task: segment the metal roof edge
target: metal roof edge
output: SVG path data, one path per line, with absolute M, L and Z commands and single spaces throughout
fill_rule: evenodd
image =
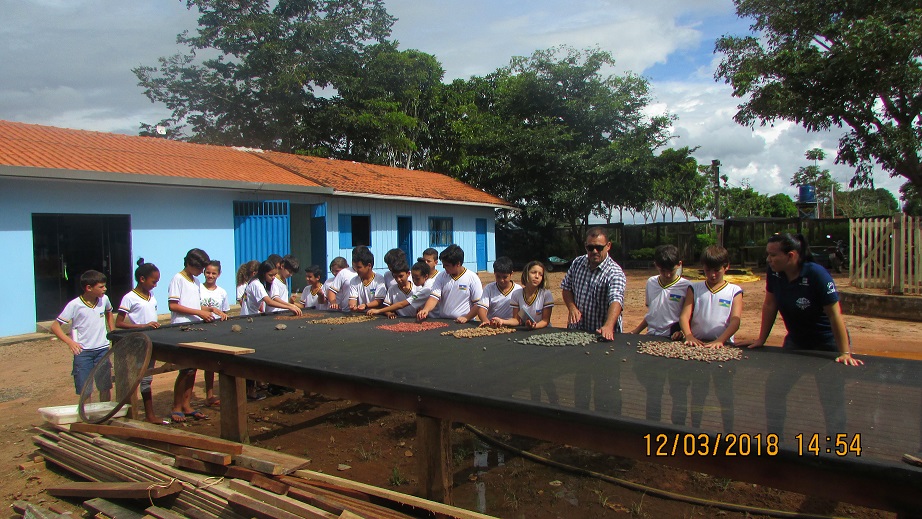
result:
M 251 191 L 272 191 L 331 195 L 335 193 L 333 188 L 322 186 L 305 186 L 286 184 L 234 181 L 154 175 L 82 170 L 0 165 L 0 177 L 13 177 L 49 180 L 67 180 L 105 182 L 121 184 L 139 184 L 184 187 L 199 187 Z

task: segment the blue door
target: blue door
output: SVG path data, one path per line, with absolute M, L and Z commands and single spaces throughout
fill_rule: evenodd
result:
M 413 264 L 412 228 L 412 222 L 410 217 L 397 216 L 397 238 L 398 248 L 404 251 L 409 263 Z
M 310 224 L 311 228 L 311 263 L 320 266 L 322 271 L 326 273 L 328 266 L 326 232 L 326 203 L 313 205 Z
M 487 271 L 487 223 L 486 219 L 476 219 L 476 248 L 477 270 L 480 271 Z
M 234 201 L 235 252 L 237 267 L 246 262 L 252 260 L 264 261 L 272 253 L 284 255 L 290 253 L 290 210 L 289 201 L 283 200 L 258 202 L 250 201 Z

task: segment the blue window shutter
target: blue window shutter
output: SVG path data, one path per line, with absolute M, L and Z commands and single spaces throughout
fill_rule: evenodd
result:
M 339 232 L 339 248 L 344 249 L 348 249 L 352 248 L 352 238 L 351 219 L 351 215 L 338 214 Z

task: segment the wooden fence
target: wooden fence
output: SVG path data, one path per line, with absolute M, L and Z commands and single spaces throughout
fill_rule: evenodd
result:
M 852 286 L 859 288 L 875 288 L 886 289 L 892 294 L 922 295 L 922 217 L 912 217 L 900 214 L 892 217 L 852 219 L 850 223 L 850 253 L 849 270 Z

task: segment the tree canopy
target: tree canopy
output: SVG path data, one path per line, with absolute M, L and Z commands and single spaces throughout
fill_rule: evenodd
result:
M 334 149 L 339 145 L 326 130 L 331 115 L 327 108 L 330 102 L 323 89 L 337 89 L 361 67 L 362 53 L 368 45 L 383 42 L 389 35 L 394 19 L 386 12 L 382 0 L 281 0 L 271 3 L 264 0 L 186 0 L 187 6 L 199 9 L 199 26 L 195 34 L 183 33 L 177 37 L 177 42 L 187 47 L 187 52 L 160 58 L 158 67 L 142 66 L 132 69 L 151 102 L 163 102 L 172 112 L 172 118 L 159 123 L 167 128 L 170 135 L 185 134 L 189 140 L 206 143 L 248 146 L 287 151 L 307 150 L 322 147 Z
M 793 121 L 812 131 L 848 129 L 840 139 L 837 161 L 857 168 L 851 186 L 868 184 L 874 162 L 893 176 L 902 175 L 918 188 L 922 187 L 922 27 L 922 10 L 916 0 L 890 0 L 867 2 L 848 0 L 817 2 L 813 0 L 734 0 L 738 16 L 754 19 L 750 28 L 760 36 L 723 36 L 716 44 L 716 51 L 724 55 L 715 76 L 732 85 L 734 96 L 744 99 L 734 119 L 742 125 L 766 124 L 779 119 Z

